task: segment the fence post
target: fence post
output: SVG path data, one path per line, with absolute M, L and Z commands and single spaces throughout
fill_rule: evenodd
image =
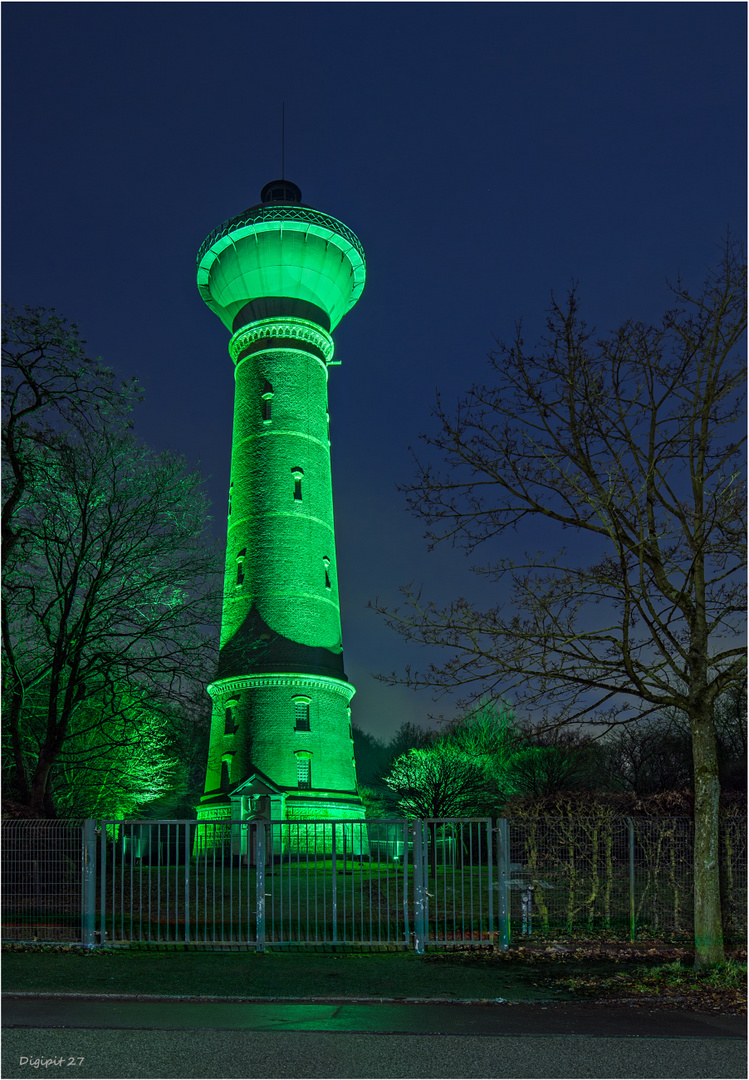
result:
M 425 952 L 425 907 L 426 901 L 424 875 L 424 856 L 423 823 L 417 819 L 414 823 L 413 863 L 414 869 L 414 920 L 415 930 L 414 934 L 415 952 L 420 955 Z
M 404 820 L 402 825 L 403 829 L 403 846 L 402 879 L 403 907 L 404 915 L 404 940 L 407 946 L 410 942 L 410 935 L 409 916 L 410 912 L 408 882 L 408 838 L 409 834 L 408 821 Z
M 508 819 L 500 817 L 497 821 L 497 862 L 498 896 L 498 920 L 500 949 L 504 951 L 509 948 L 510 940 L 509 883 L 509 864 L 510 860 L 509 829 Z
M 331 853 L 332 889 L 332 917 L 333 921 L 332 936 L 333 943 L 337 943 L 337 864 L 336 841 L 336 823 L 332 820 Z
M 83 947 L 92 948 L 95 943 L 96 893 L 96 842 L 95 821 L 91 819 L 86 819 L 83 824 L 82 837 L 82 882 L 81 943 Z
M 492 819 L 488 819 L 486 823 L 487 855 L 488 899 L 488 931 L 490 935 L 494 932 L 494 903 L 493 842 Z M 492 942 L 492 937 L 490 936 L 488 941 Z M 453 859 L 456 857 L 453 852 Z
M 105 820 L 99 820 L 100 830 L 100 921 L 99 944 L 104 945 L 106 941 L 106 883 L 107 855 L 107 830 Z
M 256 952 L 265 952 L 265 826 L 264 822 L 259 821 L 254 824 L 257 830 L 255 847 L 256 871 Z
M 634 943 L 636 935 L 635 928 L 636 917 L 635 906 L 635 870 L 634 847 L 634 823 L 632 818 L 627 818 L 628 834 L 629 864 L 629 897 L 630 919 L 630 941 Z
M 184 899 L 185 905 L 185 937 L 184 939 L 186 943 L 190 941 L 190 862 L 191 854 L 190 841 L 191 823 L 188 821 L 183 822 L 185 831 L 184 842 L 184 883 L 185 895 Z M 150 836 L 150 827 L 149 829 L 149 838 Z M 149 871 L 149 880 L 150 878 L 150 869 Z

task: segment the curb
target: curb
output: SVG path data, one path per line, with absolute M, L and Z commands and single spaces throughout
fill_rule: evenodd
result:
M 558 1003 L 570 1004 L 561 999 L 535 999 L 531 1001 L 515 999 L 495 998 L 471 998 L 371 997 L 364 996 L 354 997 L 279 997 L 245 997 L 185 995 L 105 994 L 66 992 L 56 993 L 4 991 L 1 999 L 50 999 L 115 1002 L 178 1003 L 317 1004 L 343 1005 L 348 1004 L 440 1005 L 526 1005 Z

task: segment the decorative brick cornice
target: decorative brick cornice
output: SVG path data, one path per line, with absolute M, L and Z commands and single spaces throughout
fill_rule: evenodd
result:
M 316 347 L 324 357 L 326 364 L 331 361 L 334 351 L 334 343 L 332 337 L 315 323 L 301 318 L 288 317 L 283 319 L 273 318 L 257 320 L 237 331 L 230 340 L 228 348 L 232 359 L 235 364 L 244 351 L 264 338 L 303 341 Z
M 339 694 L 349 703 L 356 691 L 351 683 L 330 677 L 304 673 L 284 674 L 263 674 L 231 677 L 216 681 L 207 687 L 207 691 L 214 701 L 218 700 L 225 694 L 248 689 L 263 688 L 282 688 L 297 689 L 301 686 L 307 687 L 311 686 L 317 689 Z

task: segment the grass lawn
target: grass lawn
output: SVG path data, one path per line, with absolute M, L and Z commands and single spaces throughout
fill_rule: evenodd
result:
M 84 951 L 67 947 L 7 946 L 3 948 L 3 993 L 74 993 L 94 995 L 151 995 L 244 998 L 360 998 L 537 1001 L 592 1000 L 738 1014 L 746 1011 L 746 969 L 745 954 L 708 973 L 696 975 L 691 971 L 691 956 L 687 949 L 605 950 L 590 945 L 578 948 L 517 947 L 501 954 L 486 950 L 432 951 L 421 957 L 412 952 L 360 952 L 268 951 L 259 955 L 250 950 L 220 951 L 172 949 L 127 949 Z
M 63 951 L 33 951 L 10 949 L 3 952 L 3 992 L 118 994 L 149 994 L 232 997 L 350 997 L 487 999 L 536 1000 L 543 998 L 570 998 L 572 991 L 544 984 L 535 965 L 465 961 L 466 957 L 432 953 L 420 958 L 411 952 L 363 953 L 267 952 L 259 955 L 251 951 L 224 952 L 171 950 Z

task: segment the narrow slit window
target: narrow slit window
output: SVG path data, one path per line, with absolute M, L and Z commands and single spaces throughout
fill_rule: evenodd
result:
M 236 708 L 238 703 L 236 699 L 231 699 L 226 702 L 225 711 L 225 722 L 224 735 L 232 735 L 237 731 L 236 712 Z
M 232 510 L 232 496 L 233 492 L 232 491 L 234 485 L 231 481 L 230 486 L 228 500 L 228 516 L 231 516 Z
M 232 755 L 227 755 L 222 759 L 221 772 L 221 789 L 225 791 L 228 790 L 231 784 L 231 767 Z
M 330 558 L 324 555 L 323 560 L 325 580 L 325 589 L 331 589 L 330 568 Z
M 261 396 L 262 414 L 262 419 L 263 423 L 270 423 L 272 419 L 272 404 L 274 393 L 271 383 L 267 380 L 265 380 Z
M 237 572 L 236 585 L 241 586 L 244 582 L 245 575 L 244 570 L 244 563 L 246 556 L 246 548 L 240 551 L 237 557 Z
M 309 701 L 305 699 L 295 699 L 294 704 L 294 710 L 295 730 L 300 731 L 310 731 L 310 720 Z
M 309 790 L 311 787 L 311 762 L 309 758 L 305 758 L 297 757 L 297 785 L 299 790 Z
M 294 467 L 291 471 L 294 482 L 294 499 L 300 501 L 302 500 L 302 482 L 304 474 L 302 469 L 298 467 Z

